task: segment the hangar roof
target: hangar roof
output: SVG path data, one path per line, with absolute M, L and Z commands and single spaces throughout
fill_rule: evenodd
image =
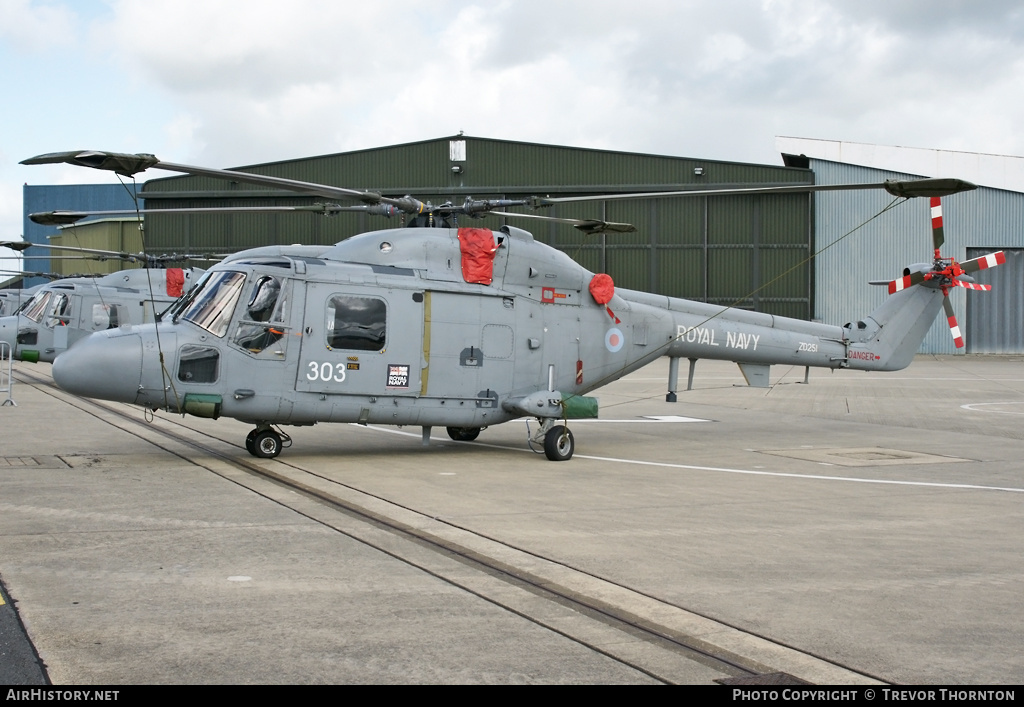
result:
M 954 175 L 982 186 L 1024 193 L 1024 157 L 881 145 L 842 141 L 776 136 L 776 148 L 785 155 L 800 155 L 810 158 L 928 177 L 941 177 Z

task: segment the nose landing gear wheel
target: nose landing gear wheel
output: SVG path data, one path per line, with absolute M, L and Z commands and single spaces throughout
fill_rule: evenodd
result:
M 564 461 L 568 460 L 572 457 L 574 450 L 574 441 L 572 433 L 564 425 L 555 425 L 546 434 L 544 440 L 544 448 L 547 459 L 554 461 Z
M 247 436 L 245 442 L 245 446 L 247 450 L 251 455 L 256 456 L 255 439 L 258 430 L 253 429 Z

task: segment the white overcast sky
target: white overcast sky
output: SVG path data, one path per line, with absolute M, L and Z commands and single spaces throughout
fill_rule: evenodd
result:
M 333 0 L 0 0 L 0 241 L 18 237 L 22 228 L 21 185 L 113 181 L 113 176 L 81 168 L 20 166 L 17 161 L 43 152 L 76 149 L 150 152 L 170 162 L 229 167 L 443 137 L 462 131 L 471 136 L 780 165 L 774 138 L 779 135 L 1024 156 L 1024 5 L 1018 0 L 617 0 L 406 1 L 340 2 Z M 169 175 L 151 170 L 142 179 Z

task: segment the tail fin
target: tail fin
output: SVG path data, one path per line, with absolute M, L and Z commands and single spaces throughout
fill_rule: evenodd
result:
M 844 333 L 849 342 L 847 353 L 849 367 L 857 369 L 891 371 L 903 369 L 910 364 L 943 305 L 944 294 L 938 287 L 918 286 L 897 292 L 886 299 L 878 308 L 862 321 L 846 325 Z

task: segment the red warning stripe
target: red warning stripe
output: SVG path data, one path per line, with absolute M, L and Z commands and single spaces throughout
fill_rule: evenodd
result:
M 964 345 L 964 341 L 955 317 L 947 317 L 956 348 L 962 348 Z
M 1006 257 L 1003 251 L 999 251 L 975 259 L 979 266 L 979 269 L 986 269 L 994 266 L 1006 263 Z
M 941 200 L 937 197 L 932 197 L 930 201 L 932 225 L 933 229 L 939 229 L 943 228 L 942 213 Z

